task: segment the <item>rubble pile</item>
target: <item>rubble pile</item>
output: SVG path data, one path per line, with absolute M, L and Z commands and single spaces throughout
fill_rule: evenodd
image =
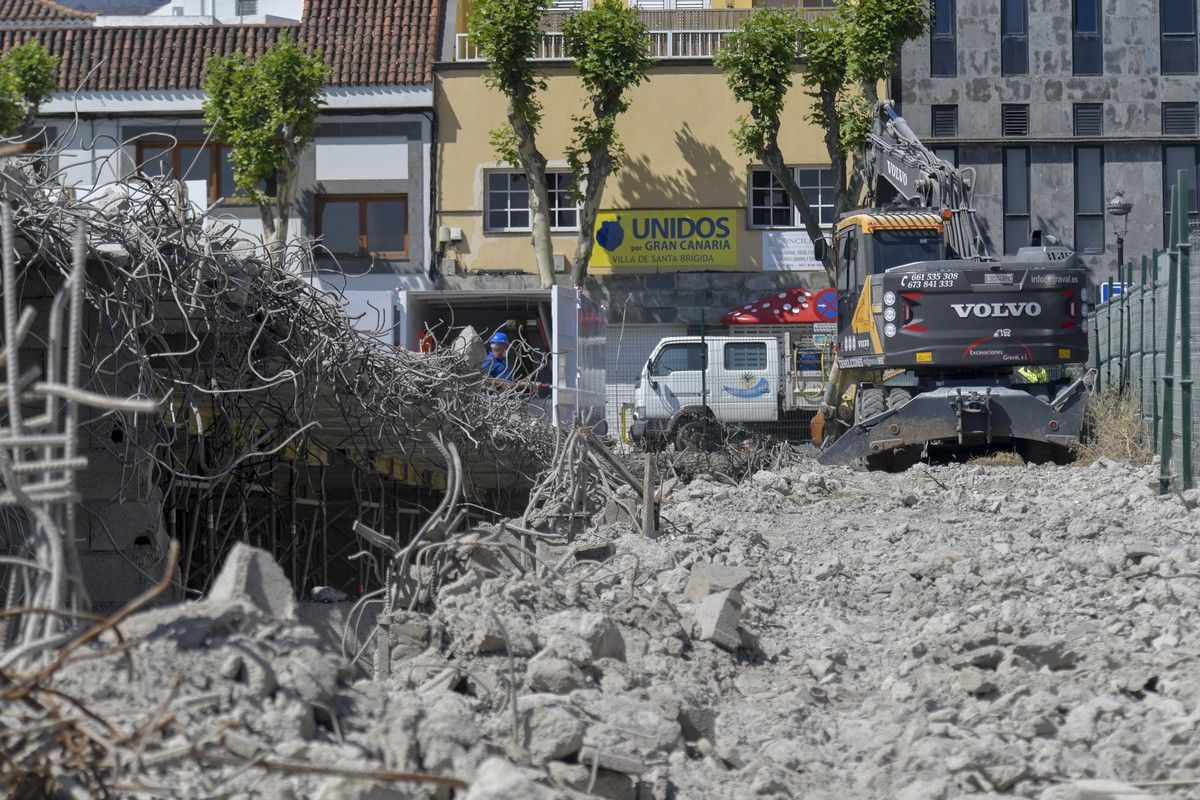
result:
M 1101 461 L 1086 467 L 919 466 L 895 476 L 808 464 L 756 474 L 738 486 L 712 477 L 664 484 L 660 535 L 641 535 L 634 507 L 615 501 L 587 532 L 567 544 L 540 541 L 531 552 L 499 527 L 480 547 L 461 549 L 457 569 L 429 607 L 400 607 L 383 616 L 373 676 L 354 672 L 293 618 L 286 592 L 249 578 L 273 573 L 246 548 L 207 601 L 142 613 L 121 624 L 132 664 L 119 653 L 69 663 L 50 684 L 83 700 L 97 716 L 145 729 L 138 762 L 118 765 L 121 781 L 176 787 L 179 798 L 241 792 L 264 797 L 426 797 L 451 792 L 410 773 L 452 776 L 470 784 L 468 798 L 885 798 L 933 800 L 1016 796 L 1048 799 L 1200 797 L 1200 649 L 1199 511 L 1196 493 L 1156 496 L 1150 470 Z M 15 710 L 0 705 L 0 728 L 13 730 Z M 337 767 L 355 775 L 305 773 L 301 768 Z

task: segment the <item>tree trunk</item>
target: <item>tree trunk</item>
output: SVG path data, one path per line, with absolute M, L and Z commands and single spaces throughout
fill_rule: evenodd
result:
M 772 136 L 766 147 L 758 153 L 758 157 L 780 183 L 791 201 L 799 211 L 803 225 L 810 238 L 814 243 L 824 238 L 824 232 L 821 227 L 819 219 L 809 204 L 796 180 L 792 169 L 786 165 L 776 138 Z M 833 259 L 832 248 L 826 247 L 822 261 L 830 286 L 836 286 L 836 272 Z
M 508 107 L 508 118 L 516 137 L 518 158 L 529 182 L 531 223 L 534 254 L 543 289 L 555 286 L 554 264 L 550 228 L 549 199 L 546 175 L 546 160 L 536 145 L 534 129 L 526 117 L 515 108 L 511 100 Z
M 572 278 L 575 286 L 581 286 L 586 278 L 595 241 L 594 237 L 595 223 L 600 207 L 607 178 L 611 174 L 613 164 L 611 156 L 607 150 L 591 150 L 588 163 L 587 180 L 584 189 L 579 219 L 580 229 L 572 269 Z

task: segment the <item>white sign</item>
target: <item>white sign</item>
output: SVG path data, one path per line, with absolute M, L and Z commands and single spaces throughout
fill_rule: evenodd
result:
M 795 230 L 787 231 L 763 231 L 763 269 L 779 271 L 786 270 L 822 270 L 824 265 L 815 256 L 812 240 L 806 232 Z
M 315 143 L 316 177 L 317 181 L 381 179 L 408 180 L 408 151 L 406 138 L 392 136 L 367 136 L 363 137 L 317 137 Z

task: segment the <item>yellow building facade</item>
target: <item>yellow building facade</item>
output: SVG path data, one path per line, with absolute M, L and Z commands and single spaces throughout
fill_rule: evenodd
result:
M 647 13 L 656 62 L 648 80 L 631 92 L 631 106 L 617 127 L 627 154 L 619 172 L 609 178 L 604 195 L 590 273 L 597 276 L 695 270 L 746 271 L 812 269 L 817 266 L 805 248 L 812 248 L 795 213 L 770 174 L 736 150 L 731 133 L 749 108 L 736 102 L 711 57 L 724 35 L 750 12 L 709 10 Z M 435 71 L 434 86 L 437 119 L 435 197 L 441 272 L 463 275 L 494 271 L 536 273 L 529 224 L 527 188 L 518 167 L 498 162 L 490 142 L 490 132 L 505 124 L 506 98 L 485 83 L 486 65 L 478 60 L 465 33 L 467 14 L 458 13 L 459 29 L 451 55 Z M 552 23 L 540 51 L 548 88 L 541 96 L 545 112 L 537 143 L 549 162 L 556 268 L 569 274 L 579 234 L 577 211 L 567 198 L 569 186 L 565 150 L 571 135 L 572 116 L 585 112 L 583 91 L 555 36 Z M 797 76 L 784 115 L 781 142 L 785 158 L 832 226 L 832 178 L 821 130 L 806 119 L 812 104 Z

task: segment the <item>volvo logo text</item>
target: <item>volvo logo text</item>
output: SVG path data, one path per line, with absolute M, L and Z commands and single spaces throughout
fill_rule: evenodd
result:
M 887 172 L 894 178 L 898 180 L 906 186 L 908 185 L 909 179 L 907 174 L 901 169 L 891 162 L 890 161 L 886 162 Z
M 950 304 L 960 318 L 975 317 L 1002 317 L 1039 316 L 1043 310 L 1038 302 L 1020 302 L 1018 303 L 996 303 Z

